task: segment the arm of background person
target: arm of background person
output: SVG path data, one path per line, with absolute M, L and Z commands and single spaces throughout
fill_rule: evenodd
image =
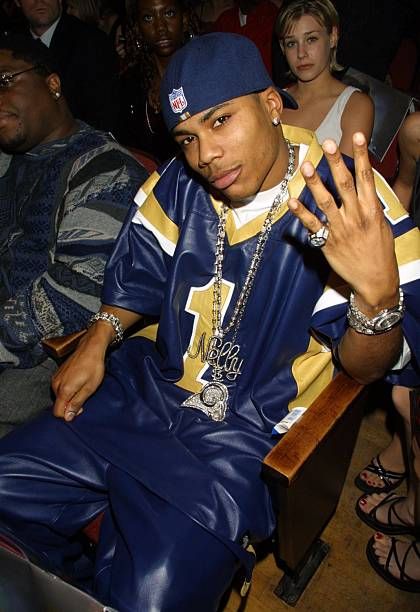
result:
M 362 132 L 369 143 L 372 134 L 374 122 L 374 105 L 372 100 L 369 95 L 356 91 L 350 97 L 345 107 L 341 121 L 342 135 L 339 147 L 341 152 L 352 157 L 353 153 L 352 137 L 355 132 Z
M 416 164 L 420 157 L 420 112 L 415 112 L 406 118 L 399 132 L 398 142 L 399 148 L 399 165 L 398 174 L 393 186 L 394 191 L 407 211 L 409 211 L 413 190 L 416 171 Z
M 143 183 L 147 175 L 146 171 L 127 153 L 116 147 L 89 160 L 89 155 L 84 156 L 85 166 L 79 157 L 68 177 L 69 182 L 61 213 L 62 217 L 57 223 L 56 243 L 50 248 L 48 269 L 28 286 L 0 304 L 0 367 L 32 367 L 46 358 L 40 342 L 43 337 L 69 333 L 84 327 L 91 314 L 98 310 L 105 266 L 125 216 L 132 202 L 139 185 Z M 98 170 L 98 163 L 105 169 L 101 174 Z

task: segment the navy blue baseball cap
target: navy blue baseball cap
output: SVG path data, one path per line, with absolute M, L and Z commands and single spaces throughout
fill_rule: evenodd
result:
M 166 69 L 161 82 L 161 109 L 169 132 L 179 123 L 200 112 L 232 99 L 260 91 L 274 85 L 269 75 L 256 45 L 249 39 L 240 35 L 227 33 L 211 33 L 193 39 L 175 53 Z M 276 87 L 281 95 L 285 107 L 296 109 L 298 104 L 288 92 Z

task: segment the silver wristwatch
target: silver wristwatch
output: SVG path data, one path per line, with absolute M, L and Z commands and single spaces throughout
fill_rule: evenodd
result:
M 355 300 L 353 292 L 350 294 L 349 307 L 347 313 L 347 318 L 349 326 L 359 333 L 367 335 L 377 335 L 388 331 L 400 323 L 404 315 L 405 308 L 404 303 L 404 296 L 401 287 L 399 290 L 399 303 L 393 307 L 384 309 L 378 313 L 375 317 L 369 318 L 360 311 L 355 304 Z

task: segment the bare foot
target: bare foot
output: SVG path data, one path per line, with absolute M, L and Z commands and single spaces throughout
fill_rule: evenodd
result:
M 393 540 L 395 540 L 395 548 L 389 559 L 389 563 L 385 569 L 393 576 L 398 579 L 408 578 L 420 582 L 420 542 L 416 541 L 416 547 L 412 546 L 413 542 L 396 539 L 380 533 L 375 533 L 373 547 L 378 563 L 382 566 L 386 566 Z M 404 567 L 402 562 L 407 554 L 407 556 Z
M 378 457 L 373 458 L 371 462 L 372 469 L 364 469 L 359 473 L 359 478 L 371 488 L 384 489 L 391 490 L 391 489 L 400 485 L 405 476 L 405 466 L 397 457 L 393 457 L 391 462 L 388 462 L 388 458 L 378 455 Z
M 389 525 L 396 526 L 400 525 L 405 526 L 414 526 L 414 520 L 413 509 L 406 496 L 402 497 L 397 501 L 395 501 L 399 496 L 392 494 L 377 493 L 369 495 L 364 495 L 359 499 L 358 504 L 359 510 L 367 516 L 373 509 L 377 508 L 374 517 L 376 521 L 385 525 Z M 386 503 L 379 505 L 387 496 L 388 498 Z M 390 505 L 393 508 L 390 510 Z

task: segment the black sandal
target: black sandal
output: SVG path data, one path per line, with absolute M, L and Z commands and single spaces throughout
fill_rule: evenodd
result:
M 394 493 L 390 493 L 368 512 L 367 513 L 360 509 L 359 501 L 365 497 L 363 494 L 356 502 L 356 512 L 359 518 L 374 530 L 390 535 L 414 534 L 416 530 L 414 526 L 409 525 L 403 521 L 396 511 L 395 506 L 399 501 L 405 499 L 405 497 L 396 495 Z M 377 510 L 388 503 L 387 522 L 385 523 L 380 522 L 376 517 Z M 391 522 L 394 516 L 399 522 L 395 523 Z
M 396 545 L 399 540 L 391 538 L 392 543 L 386 560 L 385 565 L 381 565 L 373 547 L 375 541 L 374 536 L 368 541 L 366 552 L 367 557 L 373 569 L 387 582 L 396 588 L 411 592 L 420 593 L 420 580 L 416 580 L 409 577 L 406 572 L 405 567 L 411 550 L 418 558 L 420 564 L 420 541 L 412 541 L 407 548 L 402 560 L 399 560 Z M 389 571 L 389 567 L 393 557 L 400 573 L 400 578 L 394 577 Z
M 361 472 L 366 471 L 370 472 L 380 478 L 385 486 L 381 487 L 370 486 L 367 482 L 360 477 L 360 473 L 355 479 L 355 485 L 361 490 L 367 493 L 387 493 L 399 487 L 406 477 L 407 475 L 405 471 L 403 473 L 385 469 L 380 462 L 379 455 L 378 455 L 371 460 L 371 461 Z

